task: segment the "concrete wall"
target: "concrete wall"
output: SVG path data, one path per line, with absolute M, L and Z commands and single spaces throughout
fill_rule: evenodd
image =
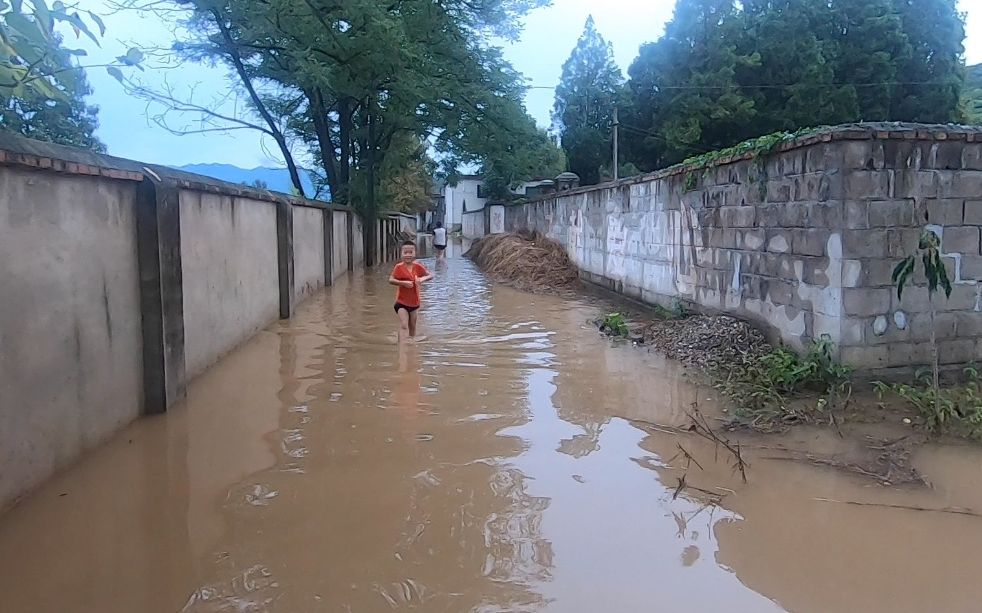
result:
M 463 223 L 463 216 L 465 212 L 483 209 L 487 201 L 486 198 L 479 197 L 479 190 L 484 181 L 478 177 L 471 177 L 467 176 L 460 179 L 456 185 L 446 187 L 444 192 L 445 204 L 445 216 L 444 223 L 445 227 L 452 229 L 459 226 Z
M 244 187 L 178 171 L 31 140 L 0 132 L 0 511 L 64 465 L 142 413 L 162 412 L 183 399 L 188 380 L 278 317 L 290 317 L 296 302 L 349 269 L 350 245 L 361 245 L 360 223 L 356 241 L 348 241 L 348 217 L 358 218 L 352 211 Z
M 475 239 L 484 237 L 487 233 L 487 217 L 485 208 L 477 211 L 464 213 L 462 217 L 462 234 L 464 238 Z
M 143 400 L 139 276 L 136 257 L 135 183 L 102 177 L 60 176 L 28 169 L 0 167 L 0 509 L 82 452 L 140 414 Z
M 402 232 L 406 232 L 414 234 L 418 232 L 420 228 L 419 223 L 419 215 L 398 214 L 393 216 L 394 219 L 398 221 L 398 231 Z
M 354 266 L 357 267 L 364 265 L 365 261 L 364 242 L 364 225 L 360 217 L 355 216 L 352 222 L 352 242 L 350 251 Z
M 181 191 L 181 238 L 184 287 L 185 343 L 186 368 L 189 378 L 199 374 L 222 355 L 277 318 L 279 306 L 277 262 L 276 211 L 273 204 L 226 196 Z
M 322 208 L 299 206 L 293 206 L 294 280 L 294 294 L 297 303 L 308 297 L 324 286 L 325 280 L 325 258 L 324 216 L 331 213 Z
M 333 234 L 333 261 L 332 266 L 333 270 L 332 279 L 336 279 L 347 273 L 349 266 L 348 258 L 349 254 L 348 241 L 348 216 L 351 214 L 340 210 L 339 212 L 333 212 L 332 221 L 334 229 Z
M 982 267 L 979 237 L 982 224 L 982 135 L 973 128 L 864 124 L 837 128 L 788 143 L 760 161 L 737 155 L 707 168 L 674 168 L 641 178 L 574 191 L 506 208 L 507 229 L 536 229 L 563 243 L 586 279 L 650 303 L 670 304 L 675 298 L 705 310 L 729 312 L 757 323 L 775 338 L 797 348 L 824 334 L 836 341 L 844 361 L 870 371 L 920 365 L 928 361 L 928 294 L 923 286 L 909 288 L 900 301 L 891 287 L 891 270 L 903 256 L 913 252 L 927 216 L 943 239 L 943 249 L 955 286 L 951 299 L 938 301 L 942 361 L 960 364 L 982 356 Z

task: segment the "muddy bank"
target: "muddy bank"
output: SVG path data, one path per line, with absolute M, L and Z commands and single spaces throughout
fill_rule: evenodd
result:
M 834 362 L 829 344 L 818 344 L 803 356 L 769 344 L 762 332 L 750 323 L 728 315 L 707 315 L 688 312 L 680 302 L 669 308 L 640 305 L 576 281 L 577 271 L 561 245 L 537 235 L 501 234 L 478 241 L 467 254 L 495 280 L 526 291 L 590 295 L 597 299 L 598 316 L 588 322 L 616 343 L 655 353 L 685 365 L 694 382 L 716 388 L 722 399 L 721 408 L 709 410 L 706 426 L 721 437 L 720 442 L 770 449 L 771 459 L 807 464 L 848 473 L 886 485 L 926 485 L 912 464 L 911 456 L 930 439 L 911 407 L 895 398 L 887 400 L 876 395 L 869 383 L 853 383 L 850 371 Z M 826 446 L 820 449 L 804 444 L 768 444 L 767 435 L 805 427 L 828 429 L 842 444 L 833 451 Z M 700 406 L 686 409 L 699 415 Z M 689 415 L 690 426 L 700 424 Z

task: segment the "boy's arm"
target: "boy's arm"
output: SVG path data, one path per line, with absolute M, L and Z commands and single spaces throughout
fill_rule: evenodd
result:
M 418 267 L 416 271 L 418 275 L 417 282 L 426 282 L 433 279 L 433 274 L 429 272 L 426 268 L 421 265 L 417 264 Z
M 395 270 L 394 268 L 387 282 L 391 285 L 404 287 L 410 289 L 413 287 L 413 282 L 408 280 L 400 280 L 395 277 Z

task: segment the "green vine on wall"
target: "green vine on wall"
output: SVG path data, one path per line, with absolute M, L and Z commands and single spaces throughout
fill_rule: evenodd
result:
M 679 165 L 684 168 L 683 190 L 686 192 L 693 191 L 698 185 L 699 176 L 696 172 L 701 170 L 704 179 L 708 176 L 709 170 L 723 160 L 735 157 L 745 156 L 749 154 L 754 161 L 754 167 L 749 180 L 760 187 L 762 200 L 766 195 L 766 188 L 768 178 L 766 168 L 766 158 L 784 143 L 819 132 L 823 128 L 807 128 L 792 132 L 777 132 L 742 142 L 734 146 L 688 158 Z

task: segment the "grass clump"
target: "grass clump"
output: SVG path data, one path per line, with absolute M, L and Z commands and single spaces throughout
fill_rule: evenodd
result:
M 982 381 L 977 367 L 971 366 L 964 370 L 966 381 L 958 385 L 942 387 L 936 384 L 932 370 L 924 370 L 917 373 L 914 384 L 889 384 L 879 381 L 874 383 L 874 388 L 881 400 L 890 393 L 900 398 L 917 411 L 919 424 L 929 431 L 936 434 L 953 433 L 970 437 L 982 441 Z
M 626 337 L 631 333 L 627 322 L 623 315 L 619 313 L 610 313 L 599 320 L 598 325 L 600 332 L 608 336 L 617 337 Z
M 851 393 L 851 368 L 837 362 L 834 357 L 834 345 L 827 335 L 813 342 L 804 355 L 800 355 L 784 347 L 775 348 L 755 359 L 731 369 L 717 381 L 716 387 L 734 403 L 737 421 L 759 430 L 776 430 L 792 423 L 814 421 L 819 414 L 825 415 L 834 422 L 833 410 L 846 402 Z M 818 401 L 813 404 L 805 400 L 805 396 L 813 398 L 818 393 Z

